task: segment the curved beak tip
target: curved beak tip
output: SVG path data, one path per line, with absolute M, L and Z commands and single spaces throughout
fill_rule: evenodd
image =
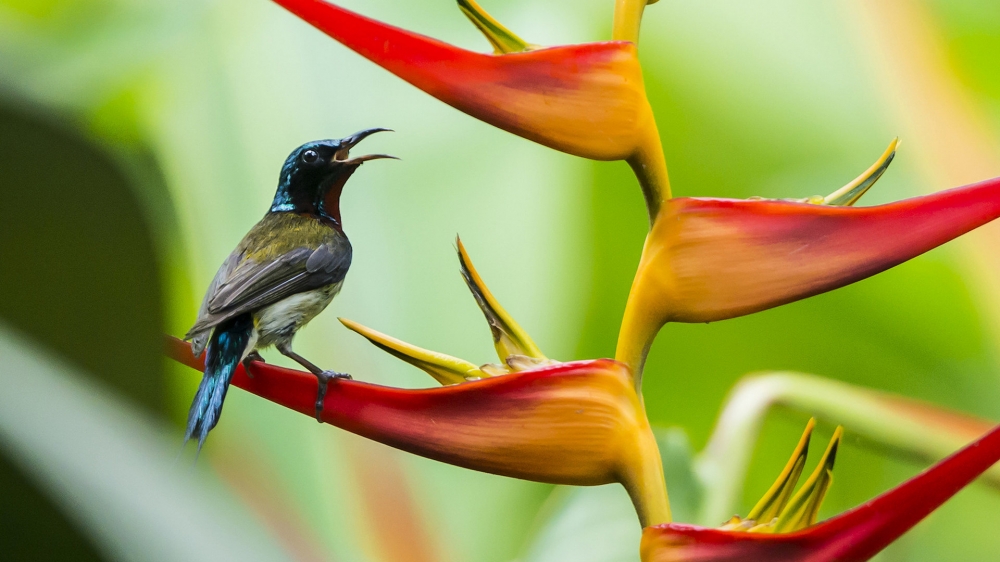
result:
M 380 154 L 363 156 L 358 158 L 349 159 L 349 154 L 350 150 L 370 135 L 380 132 L 394 132 L 390 129 L 386 128 L 373 128 L 360 131 L 340 141 L 340 147 L 334 157 L 334 162 L 343 163 L 361 163 L 368 160 L 383 158 L 399 159 L 392 156 Z
M 353 147 L 369 136 L 379 132 L 395 132 L 391 129 L 378 127 L 359 131 L 348 137 L 342 141 L 343 146 L 349 149 Z

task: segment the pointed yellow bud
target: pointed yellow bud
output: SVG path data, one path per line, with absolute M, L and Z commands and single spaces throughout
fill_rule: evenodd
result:
M 353 321 L 343 318 L 338 318 L 345 326 L 363 336 L 378 347 L 398 358 L 426 372 L 443 385 L 450 385 L 491 376 L 472 363 L 444 354 L 423 349 L 374 330 Z
M 886 150 L 878 160 L 868 169 L 854 180 L 823 199 L 821 204 L 839 206 L 853 206 L 884 173 L 894 158 L 899 142 L 898 136 L 892 140 Z
M 747 519 L 769 525 L 784 509 L 800 477 L 806 461 L 811 434 L 815 426 L 815 419 L 811 417 L 796 448 L 782 472 L 772 486 L 747 515 Z
M 773 533 L 789 533 L 814 525 L 818 517 L 819 510 L 833 479 L 833 469 L 837 451 L 843 432 L 842 426 L 838 426 L 834 433 L 826 451 L 815 470 L 788 504 L 775 523 Z
M 492 45 L 496 54 L 502 54 L 526 51 L 536 47 L 526 42 L 511 31 L 486 12 L 475 0 L 457 0 L 459 8 L 466 16 L 483 34 Z
M 509 357 L 518 355 L 541 360 L 547 359 L 529 336 L 500 305 L 485 284 L 474 267 L 461 240 L 456 239 L 462 275 L 489 323 L 498 357 L 502 362 L 506 362 Z
M 782 199 L 787 201 L 819 205 L 842 206 L 853 206 L 875 183 L 887 169 L 894 157 L 899 141 L 898 137 L 892 140 L 886 150 L 875 163 L 859 176 L 841 188 L 827 196 L 816 195 L 804 198 Z M 754 199 L 764 199 L 762 198 L 750 198 Z

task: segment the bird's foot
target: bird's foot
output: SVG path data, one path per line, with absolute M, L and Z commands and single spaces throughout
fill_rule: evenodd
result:
M 315 405 L 315 416 L 318 422 L 323 423 L 322 415 L 323 407 L 329 381 L 332 379 L 351 380 L 352 378 L 350 374 L 326 370 L 316 375 L 319 382 L 319 387 Z
M 252 362 L 257 362 L 266 363 L 263 357 L 256 351 L 253 351 L 244 358 L 243 362 L 243 366 L 246 373 L 249 378 L 253 379 L 254 376 L 250 367 Z

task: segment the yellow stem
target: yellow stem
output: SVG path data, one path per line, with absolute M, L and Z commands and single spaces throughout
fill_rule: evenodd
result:
M 648 300 L 641 298 L 643 265 L 648 260 L 649 240 L 648 236 L 643 249 L 642 258 L 630 291 L 625 312 L 622 319 L 615 358 L 630 367 L 637 392 L 641 392 L 641 381 L 645 360 L 653 340 L 663 324 L 650 308 Z M 647 100 L 641 117 L 643 136 L 635 152 L 627 160 L 642 189 L 649 216 L 651 232 L 665 201 L 671 197 L 670 183 L 661 142 L 652 109 Z M 630 0 L 619 0 L 619 7 L 624 3 Z
M 615 10 L 613 24 L 613 39 L 629 41 L 638 44 L 640 27 L 642 17 L 645 6 L 654 2 L 647 2 L 647 0 L 616 0 Z
M 666 485 L 663 473 L 662 461 L 656 441 L 645 415 L 644 409 L 640 405 L 641 426 L 636 433 L 638 458 L 625 463 L 620 480 L 632 500 L 642 527 L 672 522 Z
M 627 365 L 631 372 L 636 391 L 641 397 L 641 383 L 646 357 L 657 334 L 664 324 L 662 311 L 652 308 L 659 303 L 644 296 L 649 281 L 644 274 L 650 251 L 650 235 L 647 235 L 639 265 L 629 293 L 620 328 L 615 355 L 616 360 Z
M 660 138 L 652 110 L 647 101 L 645 114 L 643 118 L 646 122 L 644 127 L 643 138 L 635 153 L 631 156 L 627 160 L 637 178 L 643 193 L 647 207 L 651 227 L 664 201 L 671 197 L 670 183 Z
M 653 340 L 658 330 L 650 327 L 649 323 L 641 319 L 629 318 L 632 299 L 630 299 L 619 335 L 615 356 L 615 360 L 628 366 L 631 371 L 636 391 L 641 393 L 642 376 L 646 359 Z

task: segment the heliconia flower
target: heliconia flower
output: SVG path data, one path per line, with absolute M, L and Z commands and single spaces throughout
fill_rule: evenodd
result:
M 645 242 L 642 258 L 630 292 L 615 358 L 630 365 L 640 377 L 646 353 L 660 328 L 667 322 L 709 322 L 746 315 L 842 287 L 885 270 L 947 242 L 1000 216 L 1000 177 L 971 185 L 888 204 L 864 208 L 762 199 L 675 198 L 664 203 Z M 828 202 L 852 202 L 867 182 L 865 174 Z M 866 175 L 879 175 L 890 157 L 885 156 Z
M 444 387 L 415 390 L 396 389 L 349 380 L 332 380 L 320 417 L 323 421 L 365 437 L 425 457 L 484 472 L 556 484 L 595 485 L 619 482 L 626 488 L 644 525 L 671 520 L 659 449 L 627 366 L 609 359 L 561 363 L 546 358 L 531 338 L 501 306 L 475 269 L 461 240 L 456 240 L 462 275 L 489 324 L 500 363 L 479 366 L 464 360 L 422 349 L 343 318 L 342 323 L 388 352 L 431 374 Z M 313 416 L 318 381 L 314 375 L 254 362 L 252 379 L 239 369 L 232 384 L 287 407 Z M 168 354 L 177 361 L 202 370 L 204 360 L 193 357 L 188 346 L 172 338 L 168 340 Z
M 784 532 L 775 525 L 770 532 L 749 532 L 734 529 L 733 521 L 722 528 L 708 528 L 691 525 L 669 524 L 648 527 L 644 530 L 641 545 L 642 562 L 727 562 L 767 560 L 773 562 L 862 562 L 868 560 L 910 529 L 1000 459 L 1000 425 L 976 441 L 903 484 L 862 505 L 818 524 L 801 525 L 809 519 L 800 518 Z M 811 510 L 802 510 L 812 518 Z
M 743 481 L 765 418 L 776 408 L 810 415 L 826 424 L 848 426 L 854 436 L 910 460 L 919 459 L 929 464 L 942 459 L 990 430 L 994 422 L 915 399 L 802 373 L 776 372 L 755 374 L 744 378 L 735 386 L 728 397 L 707 445 L 698 456 L 695 469 L 703 486 L 712 491 L 704 497 L 698 517 L 700 522 L 720 520 L 730 514 L 743 494 Z M 978 482 L 1000 489 L 1000 464 L 983 473 Z M 760 519 L 749 513 L 747 518 Z
M 488 38 L 498 54 L 485 54 L 469 51 L 371 19 L 322 0 L 274 0 L 336 40 L 418 88 L 461 111 L 504 130 L 564 152 L 597 160 L 627 160 L 639 178 L 652 218 L 670 192 L 665 163 L 653 114 L 646 96 L 635 42 L 617 41 L 539 48 L 525 42 L 490 17 L 473 0 L 459 0 L 460 7 Z
M 451 384 L 530 369 L 557 362 L 547 359 L 527 332 L 510 316 L 493 295 L 474 266 L 461 239 L 456 237 L 456 243 L 462 276 L 488 322 L 497 354 L 502 364 L 486 364 L 478 366 L 470 362 L 441 353 L 427 350 L 402 341 L 347 319 L 340 319 L 345 326 L 367 338 L 370 342 L 387 352 L 425 371 L 443 385 Z
M 351 380 L 332 380 L 321 413 L 322 421 L 356 434 L 408 452 L 458 466 L 500 475 L 556 484 L 595 485 L 619 482 L 629 491 L 644 526 L 671 520 L 659 453 L 641 402 L 633 387 L 627 367 L 611 360 L 604 359 L 556 364 L 449 386 L 426 389 L 398 389 Z M 233 379 L 232 384 L 273 402 L 313 417 L 318 382 L 311 374 L 257 362 L 252 365 L 253 379 L 240 366 Z M 167 353 L 172 358 L 195 369 L 204 369 L 203 358 L 193 357 L 188 344 L 169 337 Z
M 818 516 L 819 510 L 833 479 L 832 473 L 836 455 L 843 432 L 842 427 L 838 426 L 823 456 L 813 473 L 793 497 L 792 493 L 807 460 L 810 437 L 815 425 L 815 419 L 810 419 L 798 445 L 784 469 L 775 482 L 744 519 L 736 516 L 720 528 L 724 530 L 743 531 L 754 533 L 786 533 L 803 529 L 815 523 Z

